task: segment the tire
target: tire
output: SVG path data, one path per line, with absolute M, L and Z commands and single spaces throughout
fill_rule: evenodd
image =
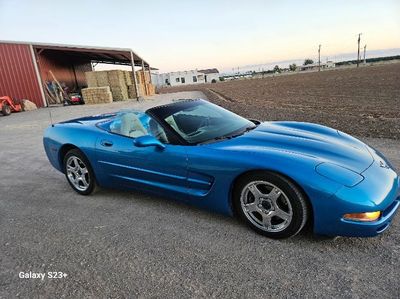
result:
M 233 206 L 239 218 L 247 223 L 255 232 L 270 238 L 279 239 L 292 237 L 299 233 L 306 224 L 309 213 L 308 202 L 303 194 L 296 185 L 286 178 L 276 173 L 265 171 L 258 171 L 246 175 L 240 178 L 235 185 L 233 191 Z
M 4 103 L 2 107 L 2 114 L 5 116 L 7 116 L 11 114 L 11 107 L 7 104 Z
M 68 151 L 63 160 L 63 169 L 67 180 L 71 187 L 78 193 L 82 195 L 88 195 L 95 191 L 96 186 L 96 182 L 93 170 L 88 160 L 80 150 L 76 149 L 71 149 L 73 150 Z

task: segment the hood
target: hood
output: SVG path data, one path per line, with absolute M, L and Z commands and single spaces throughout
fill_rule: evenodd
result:
M 314 158 L 321 162 L 329 162 L 352 170 L 358 173 L 362 173 L 365 170 L 375 161 L 364 143 L 346 134 L 330 128 L 316 124 L 296 122 L 264 122 L 254 129 L 240 136 L 220 142 L 209 144 L 215 149 L 230 150 L 248 152 L 262 152 L 267 150 L 280 151 L 284 152 L 288 155 L 292 154 L 303 155 Z

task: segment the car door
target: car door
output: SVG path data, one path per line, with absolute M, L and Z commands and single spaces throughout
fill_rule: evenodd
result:
M 164 149 L 154 146 L 139 147 L 134 144 L 135 137 L 125 136 L 108 131 L 104 131 L 99 137 L 96 142 L 96 150 L 97 164 L 103 180 L 108 187 L 117 187 L 119 186 L 138 189 L 143 189 L 159 193 L 169 192 L 173 196 L 185 197 L 187 193 L 187 158 L 185 146 L 166 144 Z

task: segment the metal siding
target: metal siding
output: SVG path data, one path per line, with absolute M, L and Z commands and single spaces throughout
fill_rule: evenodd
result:
M 0 44 L 0 95 L 7 95 L 17 99 L 28 99 L 35 103 L 39 107 L 43 107 L 43 102 L 35 71 L 29 46 L 24 44 Z
M 40 74 L 44 81 L 54 81 L 49 71 L 51 70 L 57 80 L 61 83 L 65 83 L 70 89 L 70 90 L 74 90 L 78 87 L 82 87 L 87 86 L 85 77 L 84 72 L 91 70 L 90 60 L 84 60 L 72 57 L 64 53 L 59 51 L 49 50 L 44 50 L 42 53 L 38 54 L 38 57 L 40 69 Z M 74 75 L 74 67 L 75 69 L 75 74 Z M 75 79 L 75 75 L 76 74 L 76 82 Z
M 92 71 L 92 67 L 91 62 L 81 62 L 83 63 L 75 64 L 75 69 L 77 80 L 79 87 L 86 87 L 88 86 L 86 81 L 85 72 L 89 72 Z

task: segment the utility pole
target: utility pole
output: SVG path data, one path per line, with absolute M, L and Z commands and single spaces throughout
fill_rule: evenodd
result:
M 358 36 L 358 47 L 357 62 L 357 67 L 359 67 L 360 53 L 360 37 L 362 33 L 359 33 Z
M 318 71 L 320 71 L 321 66 L 320 55 L 321 45 L 319 45 L 318 52 Z
M 367 45 L 365 43 L 364 48 L 364 58 L 363 56 L 364 60 L 364 64 L 366 64 L 366 49 Z

